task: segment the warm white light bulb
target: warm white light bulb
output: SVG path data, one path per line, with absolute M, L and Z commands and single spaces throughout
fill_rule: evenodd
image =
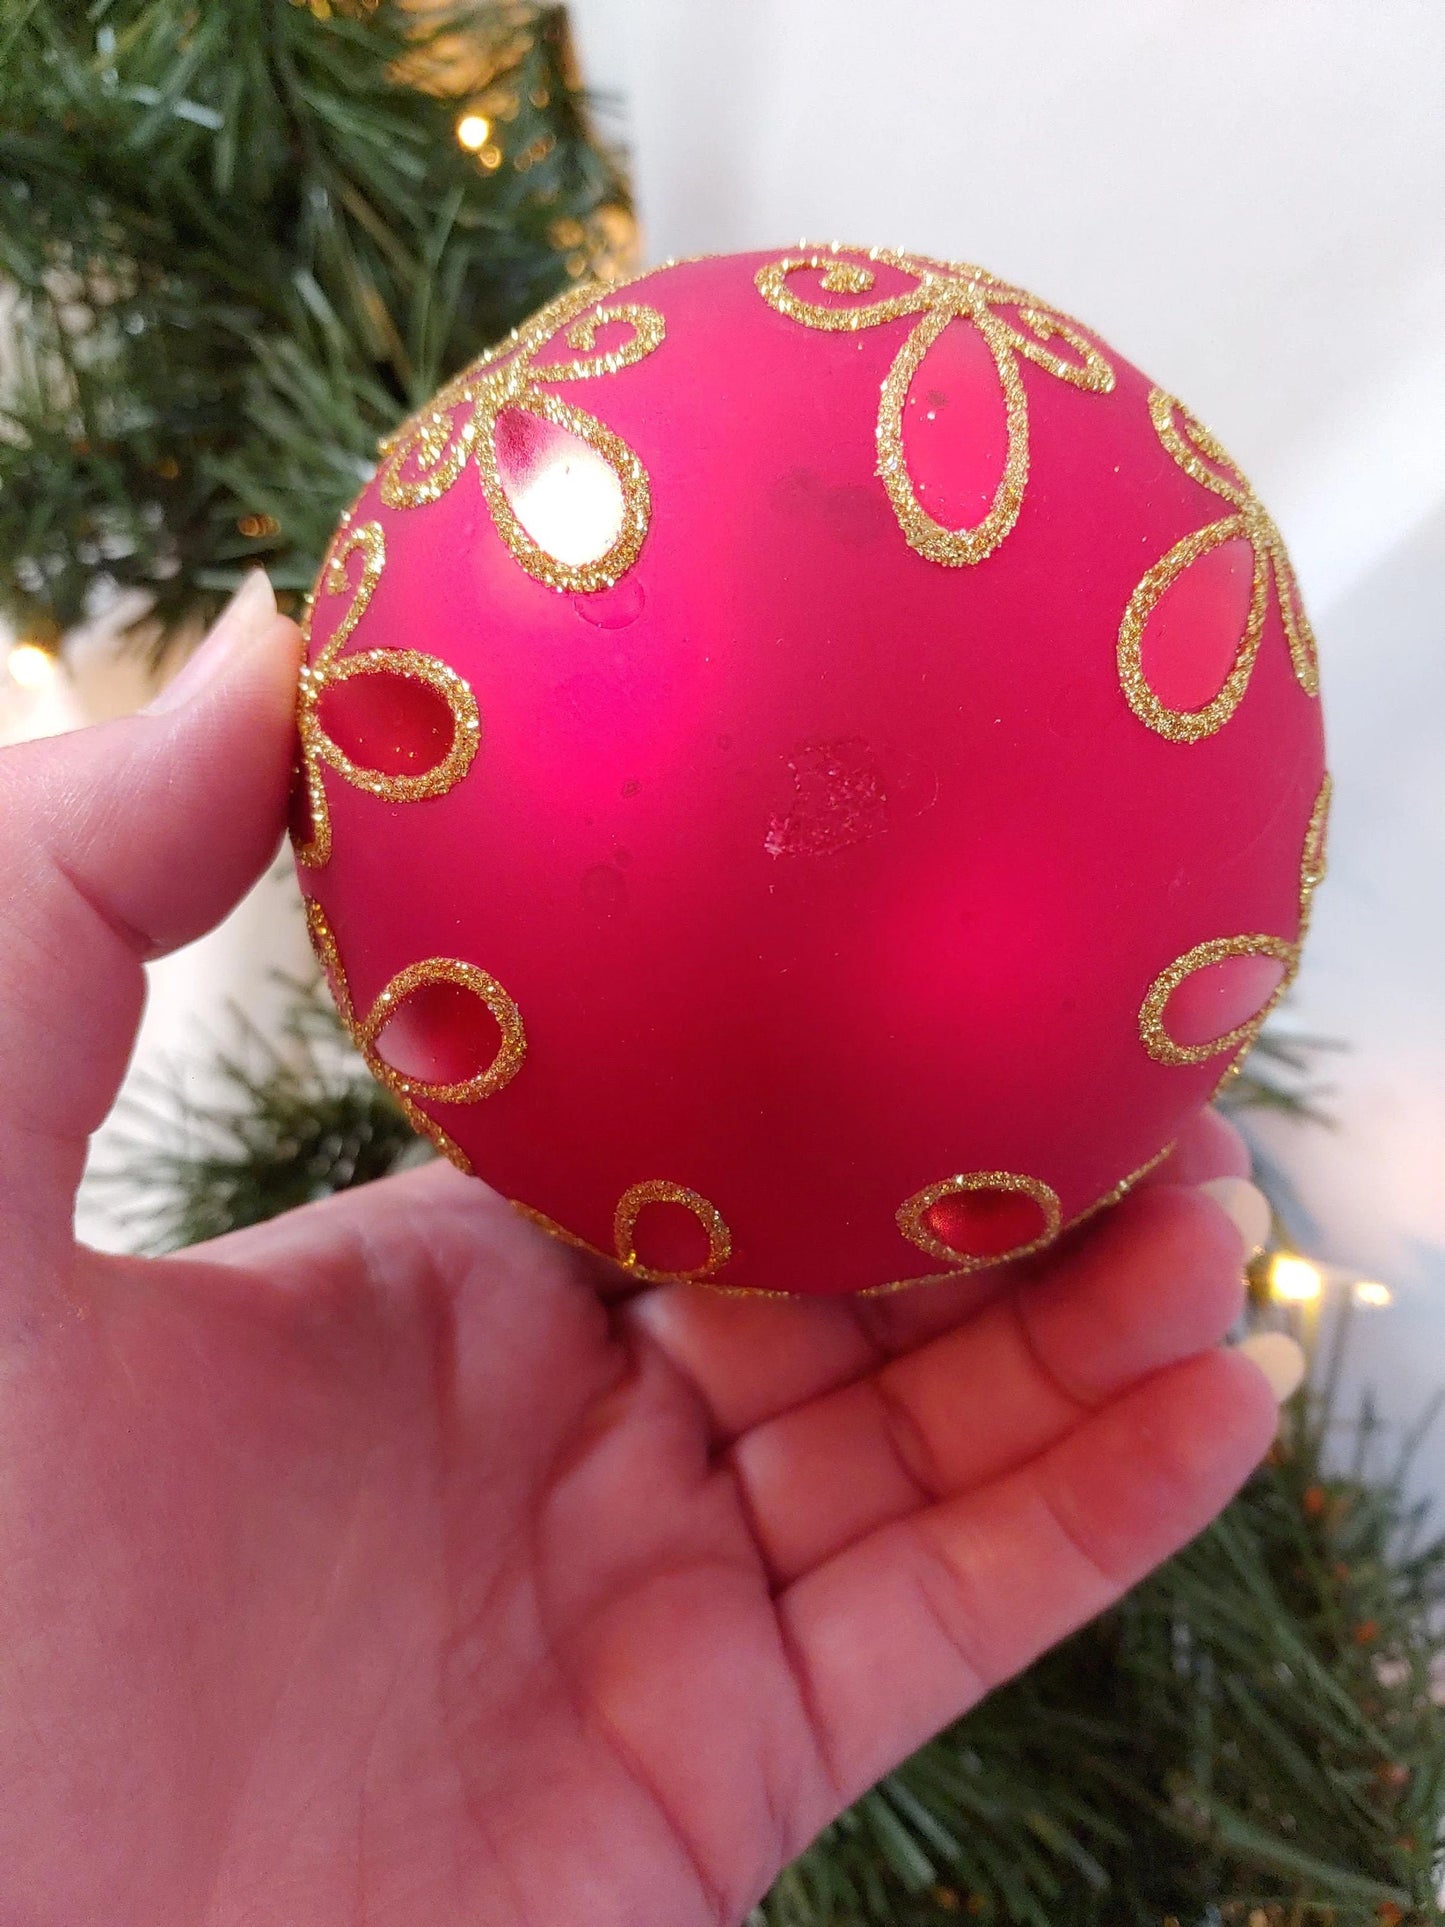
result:
M 458 143 L 469 152 L 478 152 L 489 139 L 491 128 L 489 120 L 480 114 L 469 113 L 462 116 L 456 123 L 455 133 Z
M 1383 1308 L 1393 1303 L 1393 1293 L 1389 1287 L 1382 1282 L 1371 1280 L 1361 1280 L 1356 1283 L 1353 1289 L 1353 1296 L 1360 1305 L 1375 1308 Z
M 22 641 L 13 645 L 8 654 L 6 665 L 10 679 L 22 689 L 37 691 L 52 685 L 58 670 L 58 661 L 53 653 L 32 642 Z
M 1292 1254 L 1279 1253 L 1271 1261 L 1269 1277 L 1271 1289 L 1276 1297 L 1291 1302 L 1309 1302 L 1320 1298 L 1323 1283 L 1322 1274 L 1316 1266 L 1306 1259 Z

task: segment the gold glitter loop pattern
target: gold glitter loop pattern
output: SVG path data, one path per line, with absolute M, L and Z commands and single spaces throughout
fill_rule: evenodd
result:
M 1118 636 L 1118 674 L 1131 709 L 1147 726 L 1172 741 L 1190 743 L 1215 734 L 1233 714 L 1249 685 L 1262 637 L 1272 580 L 1296 679 L 1309 697 L 1317 696 L 1319 687 L 1315 642 L 1281 535 L 1238 467 L 1214 437 L 1172 395 L 1155 388 L 1149 398 L 1150 415 L 1161 444 L 1182 470 L 1229 505 L 1230 513 L 1181 539 L 1143 575 L 1126 608 Z M 1164 703 L 1150 687 L 1142 667 L 1142 644 L 1148 622 L 1163 596 L 1192 565 L 1228 541 L 1243 538 L 1253 550 L 1253 576 L 1248 613 L 1231 670 L 1216 696 L 1196 710 L 1177 710 Z
M 312 662 L 303 661 L 298 684 L 297 721 L 302 757 L 302 775 L 310 816 L 310 835 L 296 846 L 297 861 L 310 868 L 322 867 L 330 858 L 332 834 L 323 770 L 328 766 L 348 783 L 391 802 L 410 802 L 444 794 L 464 777 L 477 751 L 481 730 L 478 707 L 468 683 L 438 658 L 410 649 L 377 648 L 346 655 L 342 653 L 371 601 L 385 565 L 384 534 L 376 521 L 350 528 L 348 517 L 321 573 L 316 592 L 351 597 L 340 622 Z M 438 762 L 418 773 L 394 774 L 360 765 L 327 733 L 320 712 L 326 693 L 357 677 L 394 676 L 425 685 L 445 703 L 452 720 L 452 741 Z M 303 633 L 309 643 L 315 598 L 304 611 Z M 353 584 L 348 564 L 359 554 L 361 571 Z
M 628 1270 L 651 1283 L 709 1279 L 730 1259 L 732 1246 L 729 1228 L 715 1205 L 691 1188 L 665 1180 L 649 1180 L 630 1186 L 622 1195 L 615 1210 L 613 1228 L 617 1260 Z M 708 1241 L 708 1256 L 701 1265 L 679 1272 L 658 1271 L 643 1265 L 636 1255 L 634 1239 L 637 1220 L 643 1208 L 650 1203 L 674 1203 L 692 1211 L 702 1226 Z
M 1059 1195 L 1041 1179 L 1004 1171 L 979 1171 L 954 1175 L 929 1185 L 909 1197 L 895 1214 L 902 1235 L 930 1255 L 951 1265 L 957 1271 L 977 1270 L 1030 1255 L 1052 1242 L 1063 1224 Z M 1006 1251 L 984 1255 L 958 1252 L 929 1229 L 927 1213 L 944 1198 L 972 1191 L 1001 1190 L 1028 1195 L 1043 1211 L 1044 1227 L 1038 1236 Z
M 520 328 L 504 346 L 489 353 L 442 388 L 429 406 L 383 442 L 378 492 L 386 505 L 403 510 L 432 503 L 449 491 L 471 459 L 475 461 L 488 509 L 497 531 L 517 561 L 533 577 L 558 591 L 589 592 L 611 587 L 638 557 L 648 526 L 651 498 L 647 474 L 633 450 L 593 415 L 538 384 L 592 381 L 635 365 L 658 348 L 666 333 L 663 317 L 649 306 L 607 299 L 595 283 L 565 292 Z M 495 443 L 499 418 L 509 410 L 531 416 L 585 442 L 610 468 L 621 493 L 621 526 L 605 552 L 591 560 L 567 563 L 541 546 L 521 523 L 502 483 Z M 624 324 L 631 332 L 619 346 L 598 353 L 597 335 L 608 324 Z M 571 359 L 545 361 L 538 358 L 558 337 L 578 353 Z
M 412 1126 L 462 1171 L 471 1171 L 470 1163 L 454 1141 L 418 1107 L 418 1098 L 437 1103 L 472 1103 L 492 1095 L 512 1080 L 525 1058 L 526 1042 L 520 1010 L 493 976 L 473 964 L 450 958 L 431 958 L 406 967 L 389 981 L 365 1015 L 359 1016 L 354 1007 L 345 970 L 326 915 L 315 899 L 306 899 L 307 934 L 326 975 L 341 1020 L 374 1077 L 396 1097 Z M 376 1040 L 407 998 L 426 986 L 441 983 L 454 985 L 480 999 L 495 1020 L 502 1040 L 490 1065 L 470 1078 L 442 1085 L 406 1076 L 381 1057 Z
M 604 1252 L 535 1208 L 515 1199 L 510 1202 L 518 1213 L 549 1236 L 605 1262 L 616 1262 L 648 1282 L 668 1284 L 686 1283 L 728 1298 L 787 1301 L 812 1299 L 816 1294 L 716 1283 L 707 1267 L 682 1274 L 649 1271 L 629 1256 L 631 1232 L 642 1203 L 657 1198 L 690 1205 L 709 1231 L 710 1251 L 722 1251 L 719 1266 L 730 1253 L 730 1237 L 719 1213 L 710 1224 L 709 1215 L 716 1209 L 697 1194 L 677 1185 L 659 1184 L 633 1187 L 617 1209 L 625 1227 L 616 1254 Z M 1036 1244 L 964 1264 L 946 1247 L 937 1246 L 934 1255 L 945 1255 L 950 1265 L 948 1270 L 886 1282 L 847 1294 L 859 1298 L 879 1297 L 956 1278 L 963 1270 L 980 1269 L 1008 1261 L 1049 1244 L 1060 1231 L 1072 1230 L 1117 1203 L 1164 1161 L 1175 1148 L 1172 1140 L 1065 1224 L 1056 1223 L 1060 1208 L 1051 1188 L 1034 1180 L 1014 1178 L 1017 1188 L 1032 1189 L 1045 1212 L 1046 1227 Z M 929 1187 L 923 1211 L 943 1193 L 943 1187 Z M 974 1174 L 981 1181 L 1008 1178 L 1010 1174 Z M 629 1202 L 645 1190 L 648 1196 L 632 1207 Z M 1047 1199 L 1054 1198 L 1052 1212 Z
M 1029 406 L 1019 367 L 1020 356 L 1074 387 L 1107 394 L 1116 382 L 1111 364 L 1073 321 L 973 265 L 940 263 L 927 257 L 879 249 L 866 252 L 866 261 L 831 250 L 788 256 L 762 267 L 755 278 L 760 293 L 778 312 L 815 330 L 854 332 L 917 316 L 882 385 L 875 435 L 878 471 L 908 543 L 923 556 L 950 567 L 982 562 L 1013 530 L 1023 501 L 1029 466 Z M 999 379 L 1007 432 L 1007 455 L 993 501 L 979 523 L 959 529 L 945 528 L 922 506 L 908 468 L 903 432 L 903 412 L 909 388 L 927 353 L 952 322 L 974 327 L 990 352 Z M 804 271 L 821 272 L 824 292 L 847 296 L 870 294 L 876 283 L 876 271 L 865 262 L 882 263 L 912 277 L 912 285 L 891 296 L 858 302 L 829 304 L 805 298 L 791 283 Z
M 663 1180 L 652 1180 L 630 1187 L 619 1201 L 614 1214 L 614 1252 L 605 1252 L 534 1207 L 515 1199 L 510 1201 L 517 1212 L 549 1236 L 605 1262 L 615 1264 L 650 1284 L 705 1284 L 731 1257 L 731 1238 L 728 1226 L 712 1203 L 693 1189 Z M 636 1223 L 644 1205 L 654 1202 L 678 1203 L 692 1210 L 708 1235 L 709 1255 L 701 1266 L 680 1273 L 646 1267 L 637 1258 L 633 1241 Z M 794 1294 L 750 1288 L 708 1285 L 711 1290 L 731 1296 L 789 1297 Z
M 1199 1064 L 1223 1051 L 1251 1044 L 1269 1015 L 1292 982 L 1298 968 L 1299 945 L 1271 935 L 1255 934 L 1210 940 L 1198 945 L 1174 960 L 1154 980 L 1139 1013 L 1139 1035 L 1150 1057 L 1163 1065 L 1182 1066 Z M 1164 1020 L 1166 1007 L 1172 994 L 1188 976 L 1230 958 L 1262 956 L 1278 959 L 1285 967 L 1282 979 L 1263 1007 L 1245 1022 L 1212 1039 L 1193 1045 L 1182 1045 L 1169 1035 Z

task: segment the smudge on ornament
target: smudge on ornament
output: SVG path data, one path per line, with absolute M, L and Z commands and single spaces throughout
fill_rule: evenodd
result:
M 591 909 L 606 915 L 612 915 L 625 904 L 627 896 L 626 880 L 620 869 L 613 864 L 604 863 L 593 866 L 583 873 L 580 884 L 582 900 Z
M 861 738 L 800 745 L 787 762 L 796 794 L 788 813 L 772 817 L 764 841 L 764 850 L 772 857 L 829 856 L 887 830 L 888 795 L 883 773 L 870 746 Z
M 1200 556 L 1162 592 L 1147 620 L 1140 643 L 1140 670 L 1157 699 L 1171 710 L 1186 712 L 1202 709 L 1218 695 L 1233 668 L 1249 618 L 1254 589 L 1255 555 L 1251 541 L 1237 536 Z
M 875 483 L 857 484 L 834 484 L 811 468 L 800 467 L 787 471 L 771 488 L 772 506 L 779 516 L 828 526 L 847 545 L 856 547 L 888 538 L 892 532 L 892 522 L 885 504 L 880 504 Z

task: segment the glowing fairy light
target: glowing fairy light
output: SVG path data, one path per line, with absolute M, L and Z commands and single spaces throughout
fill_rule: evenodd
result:
M 54 682 L 58 672 L 58 660 L 52 652 L 34 642 L 21 641 L 14 644 L 9 651 L 6 666 L 9 677 L 20 688 L 30 691 L 37 691 L 47 688 Z
M 487 117 L 474 113 L 466 113 L 456 122 L 455 135 L 459 145 L 470 152 L 476 153 L 487 144 L 491 131 L 491 124 Z
M 1306 1303 L 1319 1299 L 1323 1286 L 1321 1270 L 1308 1260 L 1292 1253 L 1277 1253 L 1271 1261 L 1269 1272 L 1269 1285 L 1274 1296 L 1287 1302 Z
M 1374 1308 L 1383 1308 L 1392 1304 L 1394 1294 L 1388 1286 L 1381 1282 L 1367 1279 L 1358 1281 L 1353 1288 L 1353 1297 L 1359 1305 Z

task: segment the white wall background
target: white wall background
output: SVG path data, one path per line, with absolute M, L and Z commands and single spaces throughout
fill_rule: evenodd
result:
M 978 260 L 1081 315 L 1198 411 L 1238 456 L 1284 528 L 1320 635 L 1336 794 L 1331 865 L 1290 1021 L 1353 1046 L 1334 1069 L 1339 1131 L 1274 1133 L 1327 1259 L 1389 1280 L 1396 1304 L 1357 1321 L 1356 1376 L 1373 1381 L 1404 1420 L 1445 1377 L 1445 622 L 1445 8 L 1430 0 L 768 0 L 572 0 L 585 71 L 622 104 L 611 124 L 631 146 L 649 258 L 811 238 L 878 242 Z M 203 1043 L 225 993 L 257 998 L 268 966 L 294 963 L 299 937 L 274 886 L 222 934 L 166 965 L 141 1055 Z M 1436 1435 L 1429 1476 L 1445 1491 L 1445 1437 Z M 94 707 L 82 685 L 62 721 Z M 0 731 L 28 723 L 11 697 Z

